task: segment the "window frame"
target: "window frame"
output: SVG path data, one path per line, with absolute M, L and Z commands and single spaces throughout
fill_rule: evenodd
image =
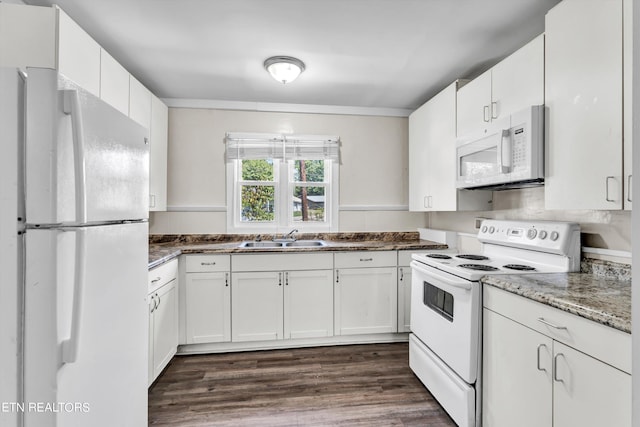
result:
M 227 232 L 241 234 L 279 234 L 286 233 L 293 229 L 297 229 L 302 233 L 325 232 L 333 232 L 338 231 L 339 181 L 339 163 L 332 160 L 324 160 L 325 177 L 323 182 L 305 182 L 304 186 L 325 187 L 325 204 L 324 209 L 325 221 L 321 222 L 310 221 L 306 222 L 293 220 L 293 198 L 294 188 L 301 183 L 293 180 L 294 176 L 295 160 L 289 160 L 273 159 L 275 188 L 274 195 L 275 205 L 274 220 L 267 222 L 262 221 L 248 222 L 241 221 L 242 208 L 241 193 L 242 185 L 249 183 L 255 183 L 261 185 L 262 181 L 247 181 L 241 180 L 241 159 L 234 159 L 226 162 L 227 188 Z

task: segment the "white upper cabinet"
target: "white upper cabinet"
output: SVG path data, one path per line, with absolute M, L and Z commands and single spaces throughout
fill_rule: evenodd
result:
M 149 168 L 150 172 L 149 211 L 166 211 L 167 207 L 167 172 L 168 150 L 168 107 L 158 98 L 152 94 L 151 99 L 150 150 L 150 164 Z
M 540 35 L 493 67 L 460 89 L 457 96 L 457 137 L 477 133 L 489 128 L 492 122 L 532 105 L 544 105 L 544 35 Z
M 36 6 L 14 5 L 2 3 L 0 7 L 0 66 L 17 67 L 39 67 L 57 69 L 67 77 L 97 96 L 100 96 L 100 46 L 62 10 L 57 7 L 48 8 Z
M 136 79 L 132 76 L 130 76 L 129 87 L 129 117 L 148 129 L 151 127 L 151 92 Z
M 623 166 L 624 176 L 623 182 L 624 192 L 624 197 L 623 204 L 625 210 L 632 210 L 632 147 L 633 143 L 632 134 L 633 121 L 632 110 L 633 56 L 633 39 L 632 22 L 633 18 L 632 9 L 632 0 L 623 0 L 623 102 L 623 142 L 624 162 Z
M 100 76 L 101 50 L 100 45 L 96 42 L 77 24 L 68 16 L 68 15 L 58 8 L 58 71 L 92 93 L 97 96 L 100 96 Z
M 129 72 L 121 65 L 105 50 L 101 48 L 100 94 L 101 99 L 113 106 L 124 114 L 128 116 L 129 112 Z
M 468 210 L 490 210 L 491 191 L 460 191 L 456 189 L 455 159 L 456 141 L 456 93 L 459 82 L 454 82 L 415 111 L 409 117 L 409 211 L 445 211 Z
M 591 209 L 614 210 L 623 208 L 625 182 L 623 164 L 623 0 L 564 0 L 546 14 L 546 78 L 545 87 L 548 110 L 548 137 L 546 147 L 545 209 Z

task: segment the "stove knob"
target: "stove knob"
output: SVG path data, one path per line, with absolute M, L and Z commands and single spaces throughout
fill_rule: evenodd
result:
M 542 229 L 539 233 L 538 237 L 542 240 L 546 239 L 547 235 L 547 232 L 543 230 Z
M 550 235 L 550 239 L 553 241 L 556 241 L 559 237 L 559 233 L 556 231 L 552 231 Z
M 493 234 L 495 230 L 495 227 L 494 226 L 490 226 L 489 231 L 490 234 Z
M 533 228 L 529 229 L 528 229 L 526 234 L 527 238 L 531 240 L 535 238 L 537 234 L 537 230 Z
M 481 231 L 482 233 L 486 233 L 488 228 L 485 224 L 483 227 L 482 225 Z

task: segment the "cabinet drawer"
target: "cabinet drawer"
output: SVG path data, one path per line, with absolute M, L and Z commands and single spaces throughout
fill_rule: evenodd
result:
M 631 373 L 631 335 L 618 330 L 541 303 L 484 284 L 484 307 L 511 319 L 543 334 L 613 366 L 627 373 Z
M 397 251 L 362 251 L 360 252 L 351 252 L 335 253 L 335 268 L 352 268 L 375 267 L 384 267 L 397 266 Z
M 177 278 L 178 260 L 174 259 L 153 269 L 149 271 L 148 278 L 148 291 L 151 292 L 168 283 Z
M 189 255 L 185 257 L 186 260 L 185 269 L 187 273 L 194 272 L 209 272 L 230 271 L 230 255 Z
M 290 254 L 240 254 L 232 256 L 233 271 L 273 271 L 296 270 L 312 270 L 333 269 L 333 257 L 331 253 L 292 253 Z

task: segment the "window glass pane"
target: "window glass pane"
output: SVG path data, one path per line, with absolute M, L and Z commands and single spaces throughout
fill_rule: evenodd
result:
M 272 159 L 256 159 L 250 160 L 244 159 L 241 164 L 242 172 L 242 181 L 274 181 L 274 167 Z
M 275 186 L 253 185 L 243 185 L 241 191 L 241 221 L 245 222 L 264 221 L 274 221 L 275 217 L 274 211 L 275 205 Z
M 299 182 L 323 182 L 325 175 L 325 160 L 294 160 L 294 181 Z
M 325 187 L 306 187 L 296 186 L 294 187 L 293 202 L 293 222 L 325 222 Z

